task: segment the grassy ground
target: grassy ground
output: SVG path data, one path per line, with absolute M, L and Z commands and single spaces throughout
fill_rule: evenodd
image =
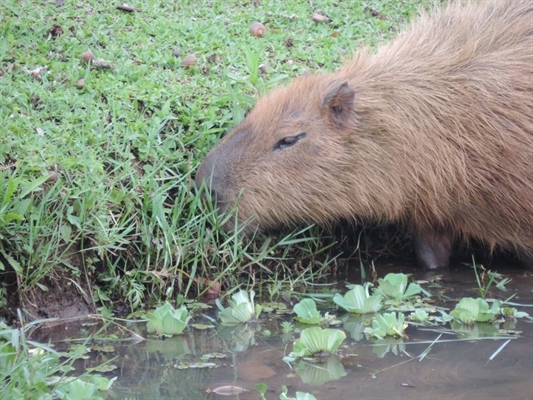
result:
M 254 281 L 255 275 L 244 274 L 253 265 L 270 282 L 277 283 L 280 271 L 291 270 L 295 264 L 304 269 L 314 266 L 314 257 L 324 246 L 317 230 L 272 239 L 262 238 L 248 244 L 217 229 L 220 224 L 210 205 L 202 205 L 192 183 L 196 165 L 223 134 L 241 120 L 258 95 L 306 71 L 332 71 L 363 43 L 373 47 L 389 38 L 429 0 L 309 1 L 147 1 L 129 3 L 142 12 L 126 12 L 114 8 L 119 4 L 97 1 L 50 1 L 4 0 L 0 9 L 0 302 L 5 314 L 14 314 L 15 307 L 23 305 L 39 317 L 61 315 L 65 298 L 78 296 L 85 299 L 87 311 L 94 310 L 95 304 L 110 307 L 123 302 L 130 310 L 163 298 L 175 299 L 178 294 L 198 295 L 215 281 L 229 288 Z M 80 56 L 89 49 L 112 68 L 103 68 L 84 62 Z M 251 24 L 258 20 L 266 26 L 266 35 L 260 39 L 248 33 Z M 183 68 L 180 60 L 189 53 L 199 58 L 196 67 Z M 329 23 L 315 23 L 310 18 L 312 11 L 329 16 Z M 59 302 L 56 312 L 42 313 L 47 300 Z

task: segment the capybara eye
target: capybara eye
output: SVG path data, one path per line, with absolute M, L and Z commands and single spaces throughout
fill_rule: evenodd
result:
M 287 147 L 289 147 L 293 145 L 301 139 L 305 137 L 307 133 L 300 133 L 299 135 L 291 136 L 286 137 L 277 142 L 273 150 L 281 150 Z

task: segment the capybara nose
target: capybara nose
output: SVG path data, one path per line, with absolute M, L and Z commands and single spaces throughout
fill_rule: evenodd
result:
M 215 168 L 215 164 L 212 157 L 209 154 L 200 165 L 197 171 L 195 179 L 195 184 L 198 190 L 205 186 L 202 196 L 206 200 L 209 196 L 213 204 L 224 202 L 223 193 L 219 190 L 216 189 L 221 185 L 221 180 L 219 177 Z
M 212 164 L 208 168 L 207 163 L 208 165 L 207 159 L 202 162 L 197 171 L 195 179 L 195 184 L 198 191 L 202 188 L 202 185 L 205 185 L 204 191 L 202 193 L 202 198 L 207 198 L 207 195 L 211 192 L 210 188 L 212 180 Z M 210 173 L 206 175 L 206 171 L 210 171 Z M 214 201 L 215 199 L 212 194 L 211 196 Z

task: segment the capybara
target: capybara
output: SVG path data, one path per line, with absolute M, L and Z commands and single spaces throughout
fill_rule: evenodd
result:
M 205 183 L 223 212 L 238 202 L 238 218 L 242 221 L 252 218 L 260 229 L 314 222 L 326 225 L 339 220 L 350 220 L 359 223 L 400 223 L 413 234 L 416 254 L 425 268 L 447 266 L 455 240 L 474 240 L 485 244 L 488 252 L 500 248 L 513 251 L 531 264 L 533 249 L 533 0 L 485 0 L 464 5 L 454 2 L 438 12 L 423 16 L 413 25 L 375 53 L 362 49 L 336 73 L 303 76 L 259 99 L 247 117 L 208 154 L 197 171 L 196 185 Z

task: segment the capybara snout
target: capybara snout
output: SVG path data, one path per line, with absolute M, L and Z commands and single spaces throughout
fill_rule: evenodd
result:
M 221 205 L 225 203 L 225 196 L 226 190 L 224 190 L 228 185 L 227 176 L 228 178 L 227 165 L 223 160 L 219 160 L 216 154 L 214 152 L 204 159 L 197 171 L 195 181 L 197 187 L 200 188 L 203 183 L 210 189 L 203 195 L 209 195 L 212 202 Z
M 476 240 L 486 244 L 489 250 L 499 247 L 515 251 L 526 259 L 532 256 L 533 246 L 533 36 L 532 32 L 533 2 L 526 0 L 488 0 L 465 5 L 455 2 L 438 12 L 423 16 L 409 29 L 374 54 L 363 48 L 337 72 L 301 77 L 261 98 L 242 123 L 226 136 L 206 157 L 198 169 L 196 185 L 206 184 L 223 212 L 238 200 L 238 218 L 243 221 L 253 218 L 259 229 L 315 222 L 325 225 L 338 220 L 350 220 L 359 223 L 400 223 L 413 234 L 418 258 L 426 268 L 447 266 L 454 240 Z

